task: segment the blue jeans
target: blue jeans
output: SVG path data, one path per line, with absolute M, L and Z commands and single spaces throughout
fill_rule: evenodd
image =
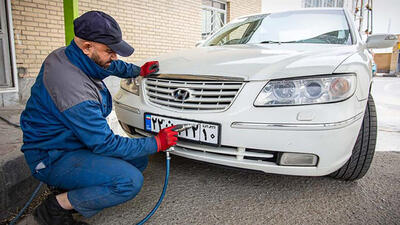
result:
M 148 163 L 148 157 L 139 158 L 129 161 L 125 161 L 121 159 L 94 154 L 88 150 L 78 150 L 64 153 L 62 157 L 58 159 L 48 167 L 37 171 L 34 176 L 38 179 L 49 185 L 68 190 L 67 196 L 74 209 L 86 217 L 91 217 L 103 209 L 117 205 L 127 201 L 135 197 L 140 190 L 143 184 L 143 177 L 142 173 Z

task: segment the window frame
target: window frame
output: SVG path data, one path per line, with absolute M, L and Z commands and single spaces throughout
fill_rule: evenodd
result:
M 224 15 L 224 19 L 223 23 L 221 27 L 225 25 L 227 22 L 227 14 L 228 10 L 227 9 L 228 5 L 226 1 L 220 0 L 209 0 L 212 2 L 217 2 L 222 4 L 225 5 L 225 9 L 216 8 L 211 6 L 206 5 L 202 5 L 202 12 L 205 10 L 211 11 L 212 13 L 217 12 L 217 13 L 221 13 Z M 203 33 L 203 29 L 201 35 L 203 40 L 204 40 L 211 36 L 215 33 L 216 30 L 211 27 L 211 31 L 207 33 Z M 203 19 L 203 23 L 202 30 L 205 22 Z M 215 14 L 212 14 L 212 17 L 215 17 Z

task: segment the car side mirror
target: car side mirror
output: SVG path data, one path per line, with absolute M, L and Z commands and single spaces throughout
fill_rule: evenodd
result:
M 393 47 L 396 43 L 398 40 L 396 35 L 390 34 L 375 34 L 369 36 L 366 41 L 367 47 L 368 48 L 386 48 Z
M 199 47 L 205 43 L 205 40 L 202 40 L 198 41 L 195 45 L 195 47 Z

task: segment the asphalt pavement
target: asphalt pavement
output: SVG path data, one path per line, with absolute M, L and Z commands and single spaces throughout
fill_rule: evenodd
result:
M 348 182 L 335 180 L 328 177 L 307 177 L 287 176 L 259 173 L 251 171 L 227 168 L 173 156 L 171 163 L 171 171 L 168 189 L 164 200 L 158 211 L 147 224 L 297 224 L 400 224 L 400 181 L 399 177 L 400 165 L 400 152 L 377 152 L 370 170 L 364 178 L 354 182 Z M 142 190 L 136 198 L 124 204 L 104 210 L 100 213 L 86 221 L 93 225 L 130 224 L 136 224 L 151 210 L 158 199 L 163 186 L 165 169 L 165 160 L 163 155 L 159 154 L 151 157 L 150 163 L 144 174 L 144 185 Z

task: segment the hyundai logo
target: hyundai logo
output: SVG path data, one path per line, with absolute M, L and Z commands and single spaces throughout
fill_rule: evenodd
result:
M 172 93 L 174 98 L 177 100 L 181 101 L 185 101 L 185 100 L 189 99 L 190 95 L 190 94 L 189 90 L 185 89 L 177 88 L 179 89 L 177 89 Z

